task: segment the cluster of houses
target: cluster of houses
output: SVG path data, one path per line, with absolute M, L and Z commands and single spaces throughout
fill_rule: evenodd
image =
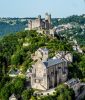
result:
M 31 84 L 32 88 L 43 90 L 47 90 L 51 88 L 53 88 L 59 84 L 66 81 L 67 79 L 68 74 L 68 70 L 67 65 L 68 67 L 66 59 L 62 58 L 57 58 L 57 56 L 54 58 L 49 59 L 48 56 L 49 53 L 47 52 L 49 52 L 48 49 L 44 48 L 40 48 L 35 52 L 35 56 L 32 58 L 35 60 L 37 60 L 35 64 L 33 65 L 32 66 L 32 71 L 31 80 Z
M 65 30 L 72 29 L 74 27 L 69 23 L 67 24 L 58 25 L 56 28 L 56 32 L 58 33 L 61 32 Z
M 31 88 L 33 88 L 39 90 L 46 91 L 56 87 L 57 86 L 62 83 L 63 83 L 68 86 L 74 90 L 75 94 L 75 96 L 78 96 L 80 87 L 80 83 L 79 79 L 74 79 L 68 80 L 68 64 L 73 62 L 73 56 L 70 52 L 66 51 L 61 51 L 57 52 L 53 58 L 49 58 L 49 50 L 46 48 L 40 48 L 35 52 L 36 53 L 31 56 L 33 60 L 35 63 L 30 70 L 28 69 L 26 73 L 26 77 L 31 79 Z M 11 100 L 18 100 L 14 94 L 8 99 Z
M 59 84 L 64 83 L 74 90 L 75 94 L 75 96 L 78 96 L 80 87 L 80 83 L 79 79 L 74 79 L 68 80 L 68 64 L 73 62 L 73 56 L 70 52 L 62 51 L 57 52 L 54 57 L 49 59 L 49 50 L 46 48 L 40 48 L 35 52 L 36 53 L 32 55 L 32 59 L 36 62 L 34 63 L 36 64 L 32 65 L 32 69 L 28 72 L 27 76 L 31 78 L 31 86 L 32 88 L 44 91 L 48 91 L 50 89 L 54 88 L 59 85 Z
M 73 56 L 70 52 L 66 51 L 61 51 L 57 52 L 53 58 L 49 58 L 49 50 L 46 48 L 40 48 L 32 55 L 31 56 L 31 57 L 35 63 L 32 66 L 32 68 L 27 70 L 26 74 L 26 78 L 30 78 L 31 79 L 30 83 L 31 81 L 31 88 L 33 88 L 39 90 L 46 91 L 50 89 L 54 88 L 60 84 L 63 83 L 68 86 L 68 87 L 73 89 L 75 93 L 75 96 L 78 96 L 79 94 L 80 84 L 80 80 L 78 79 L 74 79 L 74 78 L 70 80 L 68 80 L 68 67 L 69 63 L 72 63 L 73 61 Z M 41 19 L 41 16 L 38 16 L 38 18 L 34 20 L 30 20 L 28 23 L 28 30 L 37 30 L 38 33 L 44 33 L 48 34 L 49 33 L 54 36 L 56 33 L 57 32 L 61 30 L 61 28 L 66 29 L 71 28 L 73 27 L 69 24 L 60 26 L 57 28 L 53 28 L 51 22 L 51 14 L 50 16 L 47 12 L 45 15 L 45 19 Z M 9 76 L 12 77 L 17 77 L 15 76 L 19 75 L 20 71 L 18 70 L 13 70 L 12 72 L 11 70 Z M 9 100 L 18 100 L 16 96 L 13 93 L 12 96 L 9 97 Z M 26 43 L 24 44 L 23 45 L 23 46 L 27 46 L 30 45 Z M 74 46 L 73 48 L 75 49 Z M 11 75 L 12 74 L 14 75 Z

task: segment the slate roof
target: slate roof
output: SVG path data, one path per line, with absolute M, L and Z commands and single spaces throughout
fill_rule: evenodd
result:
M 16 75 L 20 73 L 21 72 L 17 69 L 14 69 L 10 70 L 9 74 L 15 74 Z
M 45 62 L 43 62 L 44 64 L 47 68 L 52 66 L 55 65 L 59 64 L 60 63 L 66 61 L 63 59 L 50 59 Z
M 68 85 L 72 86 L 80 82 L 79 79 L 75 79 L 73 78 L 71 79 L 66 82 Z
M 14 98 L 17 100 L 17 98 L 15 94 L 13 93 L 9 98 L 9 100 L 13 99 Z

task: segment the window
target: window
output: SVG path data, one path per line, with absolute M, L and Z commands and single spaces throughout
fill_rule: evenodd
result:
M 54 72 L 51 72 L 51 75 L 54 75 Z
M 61 67 L 58 67 L 58 69 L 61 69 Z
M 66 72 L 64 68 L 62 70 L 63 74 L 66 74 Z
M 36 79 L 34 79 L 35 84 L 36 83 Z
M 55 74 L 57 74 L 57 71 L 55 71 Z

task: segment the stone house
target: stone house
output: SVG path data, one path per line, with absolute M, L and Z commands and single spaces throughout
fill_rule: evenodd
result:
M 45 20 L 41 19 L 41 15 L 37 16 L 39 17 L 34 20 L 30 20 L 28 23 L 28 26 L 29 30 L 43 29 L 49 30 L 51 27 L 51 15 L 47 13 L 45 15 L 45 19 L 43 19 Z
M 39 48 L 35 53 L 35 54 L 30 57 L 35 61 L 41 59 L 42 61 L 46 61 L 48 58 L 48 54 L 49 50 L 46 48 Z
M 75 79 L 73 78 L 64 83 L 67 85 L 68 85 L 68 87 L 73 89 L 75 93 L 75 96 L 78 96 L 80 92 L 80 86 L 81 88 L 80 81 L 79 79 Z
M 42 61 L 41 60 L 36 62 L 33 66 L 31 80 L 31 84 L 32 88 L 43 90 L 47 90 L 51 88 L 53 88 L 59 84 L 66 81 L 67 79 L 68 74 L 67 61 L 64 59 L 50 59 L 44 62 Z
M 15 94 L 12 94 L 9 98 L 9 100 L 18 100 Z
M 56 53 L 55 57 L 59 59 L 63 58 L 67 60 L 67 62 L 73 62 L 73 56 L 70 52 L 66 51 L 60 51 Z

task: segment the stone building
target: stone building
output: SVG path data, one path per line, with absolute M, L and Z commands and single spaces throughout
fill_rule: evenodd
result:
M 80 92 L 80 86 L 81 88 L 80 81 L 79 79 L 75 79 L 73 78 L 64 83 L 67 85 L 68 85 L 68 87 L 73 89 L 75 93 L 75 96 L 78 96 Z
M 67 60 L 67 62 L 73 62 L 73 56 L 70 52 L 66 51 L 60 51 L 56 53 L 55 57 L 59 59 L 63 58 Z
M 18 99 L 15 94 L 12 94 L 9 98 L 9 100 L 18 100 Z
M 47 48 L 40 48 L 34 53 L 36 54 L 32 55 L 32 59 L 35 61 L 41 59 L 42 61 L 46 61 L 48 58 L 48 52 L 49 52 Z
M 67 61 L 64 59 L 48 59 L 48 51 L 45 47 L 45 49 L 41 49 L 40 52 L 38 49 L 37 53 L 34 54 L 40 55 L 42 55 L 37 57 L 40 58 L 42 57 L 44 59 L 38 59 L 38 61 L 33 65 L 32 66 L 31 82 L 31 87 L 37 89 L 43 90 L 47 90 L 51 88 L 53 88 L 59 84 L 66 81 L 67 79 L 68 74 Z M 46 56 L 44 56 L 45 54 L 46 52 Z M 39 53 L 41 54 L 38 54 Z
M 50 16 L 47 12 L 45 15 L 45 19 L 43 19 L 45 20 L 41 19 L 41 15 L 37 16 L 39 17 L 34 20 L 30 20 L 28 23 L 28 26 L 29 30 L 34 30 L 39 29 L 37 30 L 41 29 L 45 29 L 49 30 L 51 27 L 51 14 Z
M 42 19 L 40 14 L 36 19 L 29 20 L 28 23 L 28 28 L 25 28 L 25 30 L 35 30 L 39 33 L 44 34 L 42 33 L 48 34 L 54 37 L 55 35 L 56 33 L 57 35 L 56 30 L 57 29 L 52 26 L 52 20 L 51 22 L 52 18 L 51 20 L 51 14 L 46 13 L 45 16 L 44 20 L 43 17 Z

